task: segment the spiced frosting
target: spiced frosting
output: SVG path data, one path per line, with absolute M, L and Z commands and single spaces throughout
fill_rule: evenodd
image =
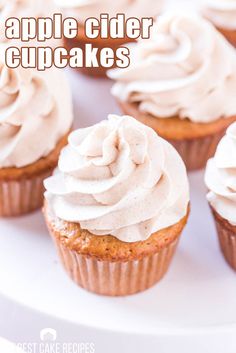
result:
M 194 122 L 208 123 L 223 117 L 230 117 L 236 114 L 235 94 L 236 90 L 236 51 L 215 28 L 211 23 L 197 15 L 190 13 L 185 15 L 171 12 L 159 17 L 158 21 L 154 26 L 151 33 L 151 38 L 147 40 L 141 40 L 136 44 L 130 45 L 131 63 L 127 69 L 115 69 L 109 71 L 109 77 L 116 81 L 111 93 L 119 100 L 130 103 L 136 103 L 141 112 L 148 113 L 155 117 L 164 118 L 176 116 L 182 119 L 187 118 Z
M 236 123 L 233 123 L 228 129 L 226 134 L 219 144 L 214 157 L 208 161 L 205 177 L 205 181 L 209 191 L 207 198 L 210 204 L 220 216 L 221 216 L 233 225 L 236 225 Z
M 127 116 L 119 117 L 111 114 L 108 119 L 88 128 L 76 130 L 68 137 L 69 144 L 62 152 L 59 160 L 58 171 L 51 177 L 45 181 L 46 192 L 45 196 L 52 215 L 61 220 L 79 223 L 82 228 L 97 236 L 104 235 L 112 235 L 124 242 L 133 242 L 145 240 L 153 233 L 177 223 L 186 216 L 189 200 L 189 188 L 185 166 L 182 160 L 174 148 L 167 142 L 161 138 L 150 128 L 140 123 L 131 117 Z
M 53 150 L 57 143 L 70 129 L 73 119 L 71 93 L 66 79 L 62 71 L 54 68 L 42 72 L 32 69 L 24 69 L 20 67 L 13 69 L 8 68 L 5 63 L 4 56 L 4 51 L 1 47 L 0 64 L 0 168 L 9 167 L 23 167 L 35 162 L 42 157 L 46 156 Z

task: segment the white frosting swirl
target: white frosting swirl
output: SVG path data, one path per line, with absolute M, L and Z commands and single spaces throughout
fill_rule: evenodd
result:
M 68 84 L 62 71 L 57 69 L 53 68 L 44 72 L 40 72 L 35 70 L 18 68 L 16 69 L 10 69 L 4 64 L 4 59 L 0 54 L 0 168 L 7 167 L 22 167 L 30 164 L 45 156 L 53 150 L 60 138 L 68 132 L 72 124 L 73 118 L 71 96 Z
M 220 142 L 214 157 L 208 161 L 205 177 L 205 181 L 207 186 L 210 191 L 207 195 L 207 199 L 216 212 L 230 223 L 236 226 L 236 123 L 233 123 L 228 129 L 226 134 Z
M 236 30 L 236 0 L 207 0 L 204 5 L 203 12 L 203 13 L 212 23 L 218 27 L 223 29 Z
M 55 11 L 55 7 L 53 5 L 53 1 L 49 0 L 0 0 L 0 42 L 6 42 L 10 41 L 5 37 L 5 21 L 11 17 L 15 17 L 19 19 L 23 17 L 36 17 L 34 18 L 52 16 Z M 50 42 L 51 43 L 55 42 L 52 39 Z
M 150 128 L 127 116 L 119 117 L 111 114 L 108 119 L 94 126 L 73 132 L 69 138 L 69 145 L 63 150 L 59 160 L 59 172 L 44 182 L 47 191 L 45 195 L 52 213 L 62 220 L 80 223 L 82 228 L 95 235 L 112 235 L 125 242 L 134 242 L 147 239 L 152 233 L 177 223 L 186 215 L 189 201 L 189 189 L 186 171 L 184 164 L 177 152 L 170 144 L 161 138 Z
M 71 16 L 76 17 L 79 21 L 84 22 L 87 18 L 92 17 L 99 17 L 101 13 L 107 13 L 111 16 L 114 16 L 119 13 L 124 13 L 128 17 L 139 17 L 137 18 L 152 16 L 150 17 L 154 17 L 159 14 L 162 9 L 164 0 L 132 0 L 134 1 L 126 0 L 113 1 L 109 0 L 54 0 L 57 5 L 62 8 L 66 16 Z
M 156 117 L 166 118 L 178 115 L 181 118 L 188 118 L 194 122 L 208 123 L 222 117 L 229 117 L 236 114 L 235 94 L 236 90 L 236 54 L 234 49 L 216 29 L 207 21 L 195 15 L 190 14 L 186 15 L 171 13 L 161 16 L 153 29 L 150 40 L 142 40 L 131 46 L 131 65 L 126 69 L 117 69 L 109 71 L 109 76 L 117 81 L 112 90 L 113 95 L 122 101 L 139 103 L 139 109 Z

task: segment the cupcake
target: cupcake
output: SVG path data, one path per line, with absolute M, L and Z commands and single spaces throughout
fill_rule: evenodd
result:
M 106 39 L 99 37 L 95 39 L 90 39 L 85 36 L 84 25 L 87 18 L 95 17 L 95 18 L 99 19 L 101 14 L 109 14 L 110 18 L 114 17 L 118 14 L 125 14 L 126 18 L 133 17 L 139 18 L 146 17 L 156 17 L 160 12 L 163 6 L 164 0 L 136 0 L 132 1 L 126 0 L 115 1 L 107 0 L 96 0 L 92 1 L 88 0 L 54 0 L 56 4 L 61 10 L 65 17 L 71 17 L 76 18 L 79 22 L 79 26 L 78 37 L 75 39 L 69 39 L 65 38 L 65 45 L 69 50 L 72 48 L 79 47 L 85 51 L 85 45 L 89 43 L 93 45 L 93 47 L 98 48 L 98 55 L 103 48 L 111 48 L 115 51 L 119 47 L 133 40 L 128 38 L 124 39 L 114 39 L 110 37 Z M 79 68 L 80 72 L 88 75 L 100 77 L 106 77 L 107 68 L 100 66 L 99 67 L 85 68 Z
M 188 14 L 184 15 L 172 13 L 165 13 L 154 27 L 149 40 L 140 40 L 137 44 L 130 47 L 131 53 L 131 66 L 126 69 L 117 69 L 109 71 L 109 76 L 117 81 L 111 91 L 118 101 L 124 113 L 131 115 L 151 127 L 161 136 L 173 144 L 183 158 L 188 170 L 200 169 L 205 166 L 207 160 L 214 154 L 217 144 L 230 124 L 236 120 L 236 103 L 235 99 L 236 85 L 236 54 L 234 49 L 214 27 L 207 21 L 196 15 Z
M 121 117 L 110 115 L 107 120 L 88 128 L 74 131 L 69 137 L 69 145 L 63 149 L 59 160 L 58 171 L 51 177 L 45 181 L 46 190 L 44 211 L 46 222 L 63 264 L 70 277 L 80 286 L 98 294 L 113 296 L 128 295 L 142 291 L 152 286 L 163 277 L 168 268 L 176 248 L 179 238 L 188 218 L 189 208 L 189 189 L 185 166 L 175 149 L 167 142 L 161 138 L 151 129 L 128 116 Z
M 223 254 L 226 260 L 233 269 L 236 270 L 236 123 L 233 123 L 228 129 L 225 136 L 223 137 L 218 146 L 214 157 L 208 161 L 205 176 L 205 181 L 209 191 L 207 195 L 207 199 L 210 205 L 215 221 L 219 239 L 220 246 Z
M 42 72 L 30 69 L 9 69 L 0 57 L 0 181 L 0 216 L 16 216 L 30 212 L 42 206 L 44 189 L 43 180 L 51 174 L 57 164 L 60 151 L 67 143 L 67 136 L 72 126 L 72 105 L 70 91 L 66 80 L 61 70 L 53 69 Z
M 202 11 L 203 15 L 211 21 L 216 27 L 227 39 L 232 45 L 236 46 L 236 0 L 205 0 L 204 6 Z

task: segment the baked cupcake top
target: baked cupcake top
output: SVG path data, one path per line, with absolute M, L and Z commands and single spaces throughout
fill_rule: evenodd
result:
M 53 1 L 49 0 L 0 0 L 0 28 L 1 26 L 0 34 L 0 38 L 1 42 L 6 42 L 9 40 L 5 36 L 4 25 L 5 27 L 5 22 L 8 18 L 13 17 L 19 18 L 26 17 L 33 17 L 37 18 L 40 17 L 51 16 L 54 12 Z
M 109 71 L 109 76 L 118 82 L 112 88 L 112 94 L 122 101 L 138 104 L 140 111 L 151 114 L 155 117 L 164 118 L 176 116 L 182 119 L 187 118 L 194 122 L 207 123 L 223 117 L 229 117 L 236 114 L 235 94 L 236 90 L 236 51 L 215 28 L 211 23 L 196 15 L 192 14 L 185 15 L 172 13 L 167 13 L 161 17 L 153 28 L 150 40 L 141 40 L 136 44 L 130 46 L 131 54 L 131 65 L 126 69 L 117 69 Z
M 1 46 L 0 65 L 0 168 L 9 167 L 22 167 L 30 164 L 45 156 L 53 150 L 60 138 L 68 132 L 72 124 L 73 118 L 71 96 L 67 81 L 62 71 L 54 68 L 41 72 L 31 69 L 23 69 L 19 66 L 16 70 L 6 67 L 2 48 Z
M 45 196 L 52 214 L 58 218 L 65 221 L 79 223 L 82 229 L 88 230 L 92 235 L 112 235 L 124 242 L 133 242 L 145 240 L 153 233 L 177 223 L 186 215 L 189 201 L 189 189 L 186 171 L 184 164 L 177 152 L 171 145 L 161 138 L 151 129 L 128 116 L 119 117 L 111 114 L 107 120 L 88 128 L 74 131 L 69 137 L 69 145 L 62 151 L 59 161 L 58 172 L 45 181 L 46 192 Z
M 226 134 L 220 142 L 214 157 L 208 161 L 205 177 L 205 181 L 207 186 L 210 191 L 207 195 L 207 198 L 210 204 L 219 215 L 233 225 L 236 225 L 236 123 L 233 123 L 228 129 Z
M 216 26 L 219 28 L 223 29 L 236 30 L 236 0 L 205 0 L 204 6 L 202 11 L 204 15 L 205 16 Z
M 101 13 L 107 13 L 111 16 L 114 16 L 119 13 L 125 13 L 127 17 L 138 17 L 138 18 L 150 16 L 154 17 L 159 14 L 163 6 L 164 0 L 132 0 L 134 1 L 126 0 L 113 1 L 109 0 L 54 0 L 57 5 L 63 9 L 66 16 L 72 16 L 76 18 L 83 23 L 87 18 L 91 17 L 95 17 L 99 18 Z

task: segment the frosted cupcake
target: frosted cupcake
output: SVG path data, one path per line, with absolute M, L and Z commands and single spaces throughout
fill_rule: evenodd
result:
M 233 123 L 228 129 L 226 134 L 220 142 L 214 157 L 208 161 L 205 177 L 205 181 L 209 191 L 207 198 L 212 209 L 218 233 L 221 249 L 227 262 L 229 263 L 234 270 L 236 270 L 236 123 Z
M 70 91 L 66 80 L 62 72 L 56 69 L 51 69 L 45 72 L 39 72 L 35 70 L 18 68 L 12 70 L 5 65 L 4 61 L 0 59 L 0 183 L 0 216 L 15 216 L 30 212 L 42 206 L 44 189 L 42 180 L 50 175 L 57 164 L 60 151 L 67 142 L 67 136 L 72 124 L 72 107 Z
M 234 49 L 214 27 L 207 21 L 195 15 L 182 15 L 172 13 L 161 16 L 152 33 L 150 40 L 142 40 L 131 47 L 131 64 L 129 68 L 120 70 L 118 69 L 109 71 L 109 76 L 117 81 L 113 87 L 112 92 L 117 99 L 124 113 L 129 114 L 151 127 L 163 137 L 173 144 L 181 155 L 189 170 L 201 168 L 205 166 L 207 159 L 213 155 L 218 142 L 224 134 L 226 129 L 236 118 L 236 103 L 235 99 L 236 85 L 236 54 Z
M 70 39 L 65 39 L 65 46 L 69 49 L 75 47 L 79 47 L 84 50 L 86 44 L 91 43 L 95 47 L 99 49 L 98 52 L 99 54 L 102 48 L 107 47 L 112 48 L 114 51 L 122 45 L 132 41 L 130 38 L 122 39 L 114 39 L 110 38 L 106 39 L 102 39 L 100 36 L 95 39 L 89 39 L 85 36 L 84 29 L 84 24 L 87 18 L 94 17 L 100 19 L 100 14 L 105 13 L 112 17 L 116 16 L 117 14 L 124 13 L 126 18 L 133 17 L 139 18 L 144 17 L 156 17 L 161 11 L 163 6 L 164 0 L 136 0 L 132 1 L 126 0 L 115 1 L 107 0 L 92 0 L 94 1 L 86 0 L 54 0 L 56 4 L 61 10 L 65 17 L 73 17 L 79 20 L 79 33 L 77 38 L 72 40 Z M 94 76 L 105 76 L 107 69 L 101 66 L 97 68 L 81 68 L 79 69 L 82 73 Z
M 111 115 L 108 119 L 92 127 L 75 131 L 69 137 L 69 145 L 62 151 L 59 161 L 57 173 L 45 181 L 46 188 L 44 213 L 48 227 L 66 271 L 76 283 L 88 290 L 100 294 L 114 296 L 131 294 L 142 291 L 152 286 L 163 277 L 169 266 L 180 236 L 188 217 L 189 189 L 185 166 L 175 149 L 148 127 L 127 116 L 119 117 Z
M 204 16 L 208 18 L 217 28 L 227 39 L 232 45 L 236 46 L 236 0 L 205 0 L 204 6 L 202 11 Z

